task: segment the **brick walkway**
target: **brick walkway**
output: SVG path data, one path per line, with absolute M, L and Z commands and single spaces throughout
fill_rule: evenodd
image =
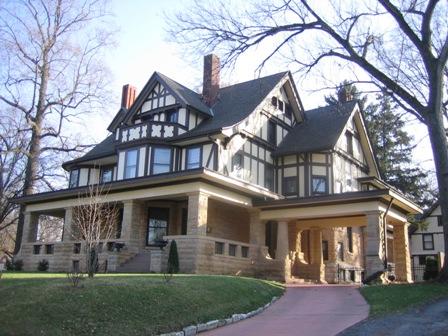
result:
M 367 317 L 369 309 L 368 305 L 355 286 L 329 285 L 313 285 L 307 286 L 289 285 L 284 296 L 268 309 L 259 315 L 243 321 L 202 334 L 206 336 L 237 336 L 242 335 L 247 336 L 274 335 L 278 336 L 289 335 L 316 335 L 321 336 L 334 335 Z

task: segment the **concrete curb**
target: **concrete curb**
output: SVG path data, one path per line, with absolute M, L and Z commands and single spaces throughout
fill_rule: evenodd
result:
M 221 327 L 235 323 L 249 318 L 259 314 L 269 307 L 279 299 L 279 297 L 273 297 L 271 301 L 265 305 L 257 309 L 245 314 L 234 314 L 228 318 L 219 320 L 215 320 L 186 327 L 182 331 L 178 331 L 167 333 L 161 334 L 158 336 L 193 336 L 201 332 L 212 330 L 216 328 Z

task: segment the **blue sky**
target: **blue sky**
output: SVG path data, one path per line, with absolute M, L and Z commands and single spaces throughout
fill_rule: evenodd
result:
M 114 20 L 119 31 L 116 37 L 117 44 L 116 48 L 111 49 L 106 60 L 111 70 L 112 76 L 112 90 L 116 94 L 107 113 L 95 116 L 89 116 L 89 124 L 99 131 L 93 135 L 95 141 L 100 141 L 107 135 L 106 126 L 119 108 L 122 85 L 129 83 L 137 87 L 138 93 L 154 71 L 158 71 L 195 90 L 200 90 L 202 83 L 202 59 L 184 60 L 180 50 L 181 46 L 167 41 L 167 35 L 165 31 L 167 24 L 164 13 L 170 13 L 174 10 L 180 10 L 183 6 L 187 6 L 192 1 L 176 0 L 134 0 L 130 1 L 114 0 L 111 5 L 115 16 Z M 255 71 L 260 59 L 258 55 L 261 50 L 256 50 L 241 59 L 233 70 L 224 70 L 221 79 L 222 83 L 229 84 L 249 80 L 258 76 Z M 409 123 L 409 130 L 420 144 L 414 151 L 415 161 L 421 162 L 424 168 L 432 169 L 431 156 L 424 126 L 416 123 Z M 319 80 L 312 77 L 305 80 L 296 79 L 297 88 L 306 109 L 322 105 L 325 92 L 313 92 L 309 89 L 319 86 Z M 263 71 L 263 75 L 288 70 L 286 66 L 271 62 Z

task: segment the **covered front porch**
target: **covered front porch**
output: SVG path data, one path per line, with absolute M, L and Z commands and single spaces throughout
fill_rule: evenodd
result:
M 285 263 L 285 280 L 302 279 L 323 283 L 359 282 L 377 272 L 383 272 L 388 269 L 393 271 L 397 281 L 404 282 L 412 282 L 409 247 L 407 214 L 420 210 L 399 197 L 391 197 L 387 191 L 370 191 L 341 195 L 323 196 L 318 198 L 269 202 L 260 202 L 256 205 L 260 210 L 259 242 L 265 241 L 271 255 Z

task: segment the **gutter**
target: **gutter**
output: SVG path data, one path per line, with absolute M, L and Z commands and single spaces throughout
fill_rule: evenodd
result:
M 387 239 L 387 223 L 386 218 L 389 211 L 391 207 L 394 200 L 394 199 L 392 196 L 391 199 L 384 214 L 383 215 L 382 222 L 383 220 L 382 226 L 383 224 L 383 231 L 384 251 L 384 270 L 387 270 L 388 268 L 388 258 Z

